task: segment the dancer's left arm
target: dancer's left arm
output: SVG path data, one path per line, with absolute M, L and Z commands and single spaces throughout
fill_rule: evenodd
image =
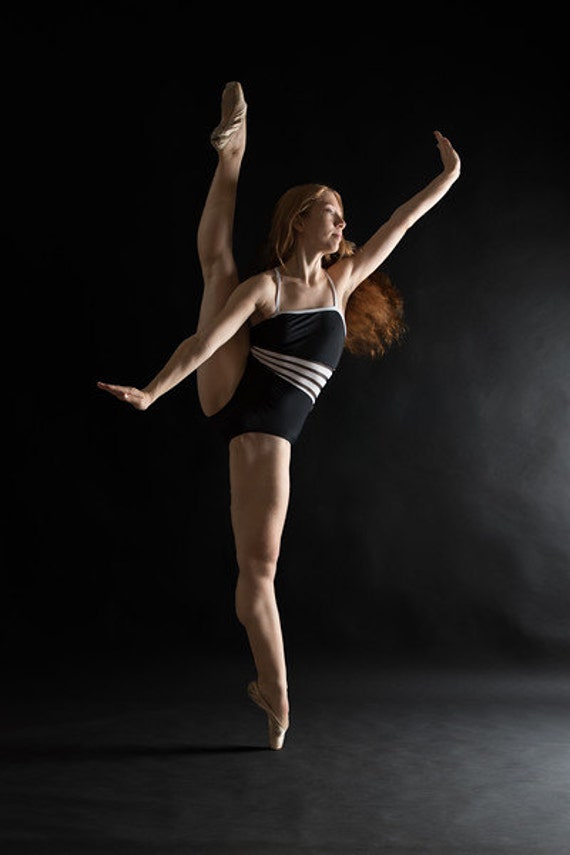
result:
M 390 217 L 357 251 L 354 255 L 341 260 L 331 267 L 335 283 L 345 294 L 349 294 L 371 273 L 378 268 L 399 243 L 410 228 L 443 198 L 460 175 L 461 167 L 460 158 L 448 138 L 436 130 L 434 133 L 441 158 L 442 170 L 430 183 L 394 211 Z

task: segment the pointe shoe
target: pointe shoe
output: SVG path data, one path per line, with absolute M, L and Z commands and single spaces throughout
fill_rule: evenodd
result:
M 268 727 L 269 747 L 273 750 L 280 750 L 283 746 L 287 729 L 279 720 L 271 707 L 260 691 L 257 682 L 253 681 L 248 684 L 247 691 L 250 699 L 260 707 L 267 713 L 268 723 Z
M 247 105 L 245 101 L 243 91 L 240 83 L 236 81 L 227 83 L 222 94 L 222 116 L 221 121 L 212 132 L 210 136 L 210 140 L 212 144 L 218 151 L 222 151 L 228 144 L 244 120 L 247 110 Z

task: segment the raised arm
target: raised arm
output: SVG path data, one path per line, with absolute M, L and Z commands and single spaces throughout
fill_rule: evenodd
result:
M 434 132 L 442 163 L 442 170 L 429 184 L 397 208 L 386 222 L 361 246 L 353 256 L 342 259 L 330 268 L 338 288 L 348 296 L 366 277 L 380 266 L 402 239 L 410 227 L 415 223 L 440 201 L 460 175 L 460 159 L 448 138 L 444 137 L 438 130 Z
M 267 290 L 263 276 L 255 276 L 239 285 L 228 300 L 224 308 L 211 323 L 181 342 L 155 377 L 142 389 L 132 386 L 117 385 L 99 381 L 96 386 L 117 398 L 130 404 L 138 410 L 145 410 L 159 398 L 190 375 L 233 335 L 251 316 L 256 310 L 262 310 Z

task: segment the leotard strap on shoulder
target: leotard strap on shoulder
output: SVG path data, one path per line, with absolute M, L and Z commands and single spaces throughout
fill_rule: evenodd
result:
M 282 283 L 281 275 L 279 269 L 276 267 L 274 270 L 276 278 L 276 291 L 275 310 L 274 315 L 279 314 L 280 301 L 281 281 Z

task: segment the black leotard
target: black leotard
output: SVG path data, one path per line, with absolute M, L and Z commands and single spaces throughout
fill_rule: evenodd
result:
M 243 375 L 230 401 L 210 419 L 228 442 L 237 435 L 248 432 L 263 432 L 283 437 L 291 443 L 295 442 L 320 393 L 338 365 L 345 344 L 346 328 L 344 317 L 338 305 L 335 285 L 325 270 L 333 295 L 333 306 L 319 308 L 281 311 L 279 304 L 281 281 L 279 270 L 275 269 L 277 284 L 276 307 L 273 315 L 250 327 L 250 350 Z

